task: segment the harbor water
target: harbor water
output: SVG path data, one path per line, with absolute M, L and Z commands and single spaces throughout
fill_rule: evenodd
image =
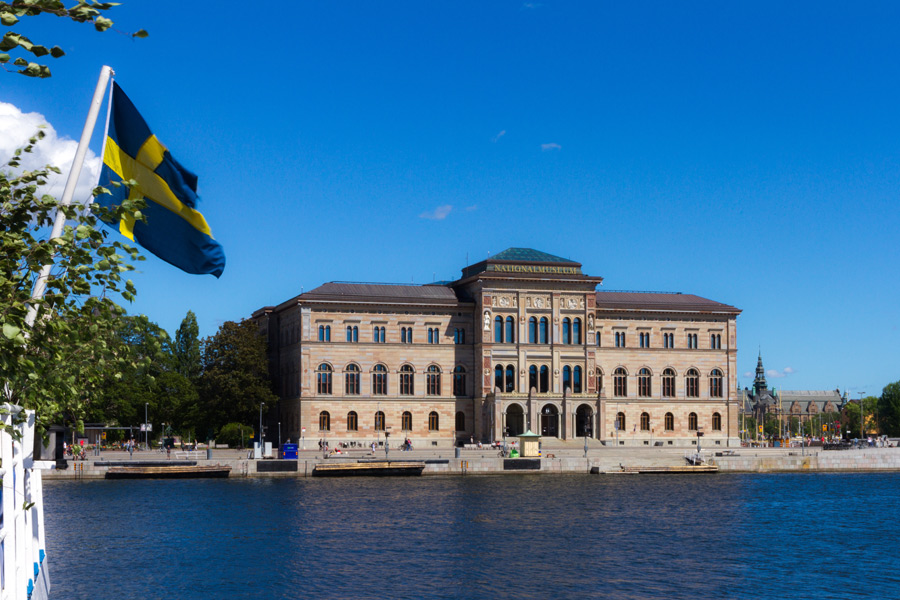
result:
M 327 479 L 248 479 L 156 481 L 58 481 L 45 483 L 45 515 L 53 599 L 381 598 L 541 599 L 546 598 L 900 598 L 900 572 L 896 566 L 900 533 L 900 474 L 860 474 L 572 475 Z

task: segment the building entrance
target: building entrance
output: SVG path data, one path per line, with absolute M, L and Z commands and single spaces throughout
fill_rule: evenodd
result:
M 586 404 L 583 404 L 576 409 L 575 429 L 577 437 L 593 437 L 593 411 L 592 407 Z
M 559 437 L 559 412 L 556 406 L 552 404 L 546 404 L 541 411 L 541 435 L 545 437 Z
M 506 411 L 506 437 L 514 437 L 520 435 L 525 432 L 525 417 L 523 409 L 519 404 L 511 404 Z

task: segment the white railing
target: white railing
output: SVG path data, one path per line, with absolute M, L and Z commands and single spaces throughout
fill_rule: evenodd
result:
M 34 460 L 33 454 L 35 427 L 35 416 L 33 411 L 27 410 L 24 422 L 15 426 L 22 436 L 18 441 L 5 430 L 0 430 L 0 472 L 2 476 L 2 499 L 0 503 L 0 600 L 45 600 L 49 594 L 50 584 L 47 566 L 44 525 L 41 469 L 52 468 L 53 463 Z M 11 425 L 23 408 L 6 404 L 4 408 L 7 414 L 0 416 L 4 425 Z

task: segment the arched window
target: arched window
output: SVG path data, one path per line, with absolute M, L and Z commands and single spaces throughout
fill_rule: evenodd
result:
M 712 416 L 712 429 L 715 431 L 721 431 L 722 427 L 721 416 L 718 412 L 714 412 Z
M 331 366 L 325 363 L 321 363 L 318 368 L 316 373 L 317 383 L 317 394 L 332 394 L 332 376 L 333 370 Z
M 345 369 L 345 395 L 360 395 L 360 370 L 358 366 L 354 364 L 349 364 Z
M 377 411 L 375 414 L 375 420 L 374 427 L 375 431 L 385 431 L 385 414 L 381 411 Z
M 567 365 L 563 367 L 562 376 L 562 384 L 563 390 L 567 389 L 571 391 L 572 385 L 572 371 L 570 366 Z
M 458 431 L 465 431 L 466 427 L 465 419 L 465 415 L 463 411 L 458 411 L 455 416 L 455 429 Z
M 581 318 L 575 318 L 573 321 L 573 343 L 579 345 L 582 343 L 581 322 Z
M 437 412 L 433 411 L 429 413 L 429 431 L 434 432 L 439 431 L 439 416 Z
M 413 344 L 413 327 L 401 327 L 401 343 Z
M 436 396 L 441 394 L 441 371 L 439 367 L 435 365 L 432 365 L 427 368 L 426 375 L 426 395 Z
M 642 412 L 640 420 L 640 425 L 641 431 L 650 431 L 650 417 L 648 413 Z
M 723 397 L 723 375 L 721 371 L 717 369 L 713 369 L 709 378 L 709 391 L 710 397 L 719 398 Z
M 505 389 L 504 387 L 506 393 L 510 393 L 515 391 L 516 383 L 516 373 L 514 365 L 507 365 L 505 373 Z
M 466 396 L 466 372 L 464 366 L 458 365 L 453 372 L 453 394 L 456 396 Z
M 330 341 L 331 335 L 331 329 L 330 325 L 320 325 L 318 329 L 319 334 L 318 335 L 319 341 L 326 341 L 324 342 Z
M 372 377 L 372 391 L 373 395 L 386 395 L 388 386 L 388 373 L 387 369 L 384 365 L 378 364 L 373 368 Z
M 529 343 L 533 344 L 537 343 L 538 335 L 537 317 L 530 317 L 529 322 Z
M 347 431 L 358 431 L 358 414 L 354 411 L 350 411 L 347 415 Z
M 374 326 L 373 329 L 373 342 L 377 343 L 381 343 L 380 329 L 378 326 Z
M 573 369 L 573 385 L 572 389 L 573 393 L 582 393 L 582 371 L 581 367 L 576 365 Z
M 515 339 L 515 321 L 512 316 L 508 316 L 506 320 L 506 330 L 505 337 L 507 343 L 514 343 Z
M 503 343 L 503 318 L 499 315 L 495 317 L 494 324 L 494 341 L 497 343 Z
M 455 328 L 454 339 L 454 343 L 458 345 L 465 344 L 465 328 Z
M 616 417 L 617 429 L 620 431 L 624 431 L 626 427 L 626 420 L 624 412 L 618 412 Z
M 688 417 L 688 429 L 691 431 L 696 431 L 698 428 L 698 424 L 697 413 L 691 412 Z
M 668 368 L 663 371 L 662 380 L 662 393 L 663 397 L 675 397 L 675 370 Z
M 529 391 L 532 389 L 538 390 L 539 383 L 538 382 L 538 371 L 537 366 L 531 365 L 529 368 Z
M 408 411 L 404 411 L 402 414 L 401 423 L 401 431 L 412 431 L 412 413 Z
M 564 344 L 571 344 L 571 320 L 567 317 L 563 319 L 562 326 L 562 330 L 561 334 L 562 338 L 561 343 Z
M 414 395 L 414 373 L 413 368 L 409 365 L 403 365 L 400 370 L 400 395 Z
M 699 397 L 699 372 L 695 369 L 692 368 L 687 371 L 686 378 L 686 397 Z
M 347 342 L 358 342 L 358 337 L 359 333 L 358 326 L 348 326 L 346 332 Z
M 614 372 L 614 395 L 617 397 L 627 397 L 627 373 L 624 368 L 618 367 Z
M 665 414 L 665 431 L 674 431 L 674 415 L 670 412 Z
M 330 431 L 330 414 L 326 411 L 321 411 L 319 417 L 319 431 Z
M 434 343 L 433 328 L 428 327 L 427 332 L 427 339 L 429 344 L 433 344 Z
M 548 343 L 548 319 L 545 317 L 541 317 L 539 324 L 539 343 L 544 344 Z
M 651 378 L 651 374 L 650 370 L 646 368 L 642 368 L 639 372 L 638 377 L 638 395 L 641 397 L 651 397 L 652 393 Z
M 494 387 L 501 390 L 504 390 L 504 373 L 502 365 L 497 365 L 494 370 L 495 377 L 494 380 Z
M 540 386 L 539 393 L 547 393 L 549 390 L 549 368 L 545 365 L 540 367 Z
M 603 375 L 602 370 L 598 368 L 597 370 L 596 383 L 598 393 L 602 391 L 604 383 L 603 382 Z

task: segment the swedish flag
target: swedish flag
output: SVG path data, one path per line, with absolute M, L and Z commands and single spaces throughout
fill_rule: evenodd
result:
M 122 219 L 118 224 L 120 232 L 160 258 L 188 273 L 221 275 L 225 265 L 225 256 L 222 248 L 213 238 L 209 227 L 202 214 L 197 211 L 197 177 L 178 163 L 152 132 L 133 104 L 117 84 L 113 82 L 109 122 L 99 185 L 109 188 L 112 193 L 99 196 L 96 200 L 100 205 L 108 207 L 116 206 L 127 198 L 144 197 L 147 205 L 143 212 L 147 222 Z M 125 186 L 111 187 L 111 183 L 134 179 L 139 185 L 132 190 Z

